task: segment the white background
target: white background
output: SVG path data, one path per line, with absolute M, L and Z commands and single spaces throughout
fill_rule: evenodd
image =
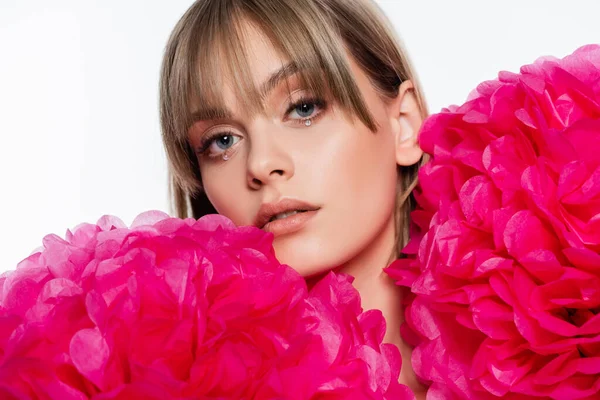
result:
M 2 215 L 0 231 L 0 271 L 11 269 L 41 243 L 43 236 L 48 233 L 63 235 L 67 229 L 81 222 L 94 222 L 104 214 L 117 215 L 129 224 L 138 213 L 150 209 L 168 210 L 166 165 L 160 138 L 157 107 L 159 66 L 164 45 L 173 26 L 192 1 L 188 0 L 151 1 L 147 0 L 0 0 L 0 208 Z M 533 0 L 473 1 L 380 0 L 380 4 L 389 15 L 408 49 L 423 84 L 432 113 L 444 106 L 463 102 L 479 81 L 494 78 L 499 70 L 515 70 L 542 55 L 565 56 L 583 44 L 600 42 L 600 0 Z

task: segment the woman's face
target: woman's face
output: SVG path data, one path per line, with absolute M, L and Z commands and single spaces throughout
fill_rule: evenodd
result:
M 374 89 L 361 69 L 351 60 L 351 68 L 361 93 L 379 129 L 375 134 L 356 118 L 350 117 L 328 99 L 317 99 L 301 85 L 296 76 L 289 76 L 281 81 L 265 96 L 266 112 L 249 118 L 240 104 L 230 83 L 223 88 L 230 119 L 198 121 L 189 131 L 190 144 L 197 152 L 203 185 L 209 199 L 217 211 L 239 225 L 256 225 L 274 234 L 274 248 L 279 261 L 291 266 L 305 276 L 315 275 L 350 262 L 386 236 L 394 234 L 393 215 L 397 183 L 398 148 L 403 146 L 399 136 L 409 123 L 402 123 L 400 99 L 385 101 Z M 249 27 L 246 36 L 250 65 L 256 87 L 260 87 L 287 63 L 260 32 Z

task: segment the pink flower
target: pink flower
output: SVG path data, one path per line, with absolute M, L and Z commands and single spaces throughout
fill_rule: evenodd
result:
M 413 365 L 418 375 L 431 383 L 430 398 L 461 399 L 593 399 L 600 395 L 600 46 L 585 46 L 562 60 L 547 58 L 522 68 L 520 74 L 501 73 L 498 80 L 482 83 L 463 106 L 447 109 L 426 121 L 421 136 L 421 146 L 434 157 L 421 171 L 417 196 L 420 207 L 414 214 L 414 238 L 405 251 L 410 258 L 398 261 L 387 270 L 399 283 L 412 289 L 405 330 L 416 334 L 421 340 L 413 354 Z
M 130 228 L 114 217 L 103 217 L 96 225 L 82 224 L 63 239 L 51 234 L 44 239 L 44 248 L 20 263 L 17 269 L 0 278 L 0 397 L 8 399 L 227 399 L 274 398 L 307 399 L 313 398 L 412 399 L 412 393 L 398 383 L 400 356 L 397 348 L 382 343 L 385 323 L 380 312 L 362 312 L 359 297 L 348 277 L 330 274 L 309 292 L 305 282 L 295 271 L 277 261 L 272 248 L 272 235 L 251 227 L 237 228 L 224 217 L 213 215 L 197 220 L 171 218 L 157 211 L 139 215 Z

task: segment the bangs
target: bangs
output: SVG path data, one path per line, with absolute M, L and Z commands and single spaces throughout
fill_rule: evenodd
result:
M 264 112 L 264 102 L 259 89 L 254 84 L 252 71 L 249 66 L 245 35 L 249 23 L 263 34 L 282 57 L 290 62 L 286 67 L 285 75 L 296 73 L 302 85 L 316 95 L 323 97 L 328 95 L 345 111 L 356 116 L 372 131 L 376 130 L 373 120 L 366 107 L 348 64 L 344 43 L 337 34 L 332 21 L 325 20 L 322 13 L 313 2 L 281 1 L 274 8 L 270 1 L 235 1 L 207 1 L 191 16 L 193 20 L 186 23 L 175 52 L 179 55 L 174 58 L 168 87 L 170 102 L 169 107 L 176 125 L 174 129 L 177 141 L 183 145 L 187 140 L 188 128 L 198 119 L 218 119 L 227 117 L 227 105 L 223 96 L 223 88 L 227 81 L 234 85 L 233 90 L 239 102 L 250 115 Z

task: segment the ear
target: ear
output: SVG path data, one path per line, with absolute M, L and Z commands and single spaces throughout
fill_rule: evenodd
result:
M 419 131 L 423 122 L 423 117 L 415 94 L 415 90 L 412 81 L 406 80 L 400 85 L 397 97 L 389 104 L 388 114 L 390 118 L 393 134 L 395 135 L 396 157 L 397 164 L 401 166 L 409 166 L 415 164 L 421 159 L 423 152 L 420 148 L 418 142 L 418 137 Z

